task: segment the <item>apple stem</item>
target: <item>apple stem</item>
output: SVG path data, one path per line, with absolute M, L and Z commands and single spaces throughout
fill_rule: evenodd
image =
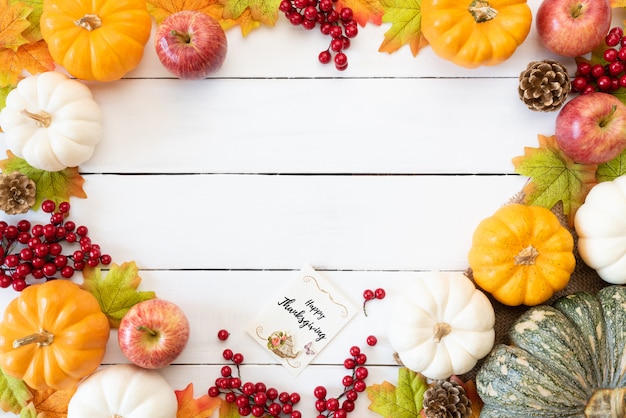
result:
M 617 109 L 617 105 L 613 105 L 609 114 L 600 121 L 599 126 L 602 128 L 604 128 L 611 118 L 614 113 L 615 113 Z
M 578 18 L 582 13 L 583 5 L 580 1 L 572 10 L 571 12 L 571 16 L 574 18 Z
M 171 30 L 170 33 L 171 36 L 174 36 L 179 38 L 182 42 L 186 43 L 190 43 L 191 39 L 190 35 L 187 33 L 182 33 L 176 30 Z
M 477 23 L 482 23 L 491 20 L 496 17 L 498 11 L 491 6 L 488 1 L 484 0 L 473 0 L 469 6 L 468 10 L 473 17 Z
M 157 332 L 145 326 L 138 326 L 136 329 L 139 331 L 147 332 L 148 333 L 152 336 L 157 336 Z

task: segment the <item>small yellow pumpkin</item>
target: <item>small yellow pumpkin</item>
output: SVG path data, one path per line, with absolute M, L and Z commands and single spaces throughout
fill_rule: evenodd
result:
M 136 67 L 142 58 L 145 45 L 149 39 L 152 23 L 145 0 L 44 0 L 43 11 L 40 21 L 42 35 L 54 60 L 65 68 L 71 75 L 84 80 L 110 81 L 117 80 Z
M 525 0 L 421 0 L 421 31 L 437 55 L 458 65 L 469 68 L 497 65 L 508 59 L 523 42 L 530 31 L 532 20 L 532 13 Z
M 3 320 L 0 324 L 0 367 L 6 374 L 23 380 L 30 387 L 37 390 L 52 389 L 60 390 L 71 387 L 98 368 L 104 356 L 109 335 L 110 329 L 107 317 L 103 314 L 95 297 L 72 282 L 59 279 L 29 286 L 5 308 Z
M 543 303 L 568 284 L 576 263 L 573 252 L 574 242 L 572 235 L 559 221 L 556 215 L 546 208 L 519 204 L 509 204 L 500 208 L 491 216 L 480 222 L 473 235 L 472 244 L 468 257 L 469 264 L 476 284 L 491 294 L 501 303 L 512 306 L 523 304 L 531 306 Z

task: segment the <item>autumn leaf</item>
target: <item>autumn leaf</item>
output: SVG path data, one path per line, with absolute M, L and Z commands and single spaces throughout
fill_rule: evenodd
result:
M 13 51 L 17 51 L 18 47 L 29 42 L 29 40 L 23 36 L 23 32 L 30 27 L 31 23 L 26 19 L 33 9 L 20 2 L 9 4 L 4 0 L 0 2 L 0 49 L 9 49 Z
M 11 412 L 15 414 L 19 414 L 22 408 L 26 406 L 29 400 L 31 400 L 33 396 L 26 384 L 22 380 L 6 375 L 0 368 L 0 408 L 5 412 Z
M 221 0 L 221 2 L 224 6 L 223 13 L 223 18 L 228 19 L 236 20 L 245 16 L 245 12 L 249 10 L 249 16 L 252 21 L 256 21 L 268 26 L 274 26 L 278 16 L 278 8 L 281 0 Z
M 409 45 L 413 56 L 416 56 L 421 49 L 428 44 L 421 32 L 421 0 L 381 0 L 381 4 L 384 10 L 384 14 L 382 18 L 383 22 L 392 24 L 389 30 L 385 31 L 384 40 L 379 48 L 379 52 L 384 52 L 391 53 L 396 51 L 404 45 Z
M 4 87 L 0 87 L 0 110 L 2 110 L 6 105 L 6 98 L 10 91 L 11 91 L 17 86 L 15 85 L 9 85 Z M 0 128 L 0 132 L 2 132 L 1 126 Z
M 575 213 L 584 201 L 587 194 L 596 183 L 596 165 L 584 165 L 575 163 L 560 150 L 554 136 L 548 136 L 538 135 L 539 148 L 525 147 L 525 155 L 516 157 L 512 160 L 517 173 L 530 178 L 522 191 L 525 195 L 524 204 L 540 206 L 550 209 L 558 202 L 562 201 L 564 214 L 568 217 L 568 221 L 572 226 Z
M 112 264 L 106 276 L 102 277 L 101 269 L 88 267 L 83 272 L 84 282 L 81 287 L 95 296 L 99 303 L 102 311 L 108 317 L 111 327 L 117 328 L 124 314 L 134 305 L 142 301 L 156 298 L 155 292 L 149 291 L 137 291 L 138 286 L 140 285 L 141 279 L 138 273 L 138 269 L 135 262 L 125 262 L 120 266 Z
M 178 409 L 176 418 L 205 418 L 211 416 L 214 410 L 221 406 L 221 399 L 217 397 L 210 397 L 207 393 L 199 398 L 194 398 L 193 393 L 194 393 L 193 384 L 191 383 L 183 390 L 176 390 L 175 392 L 178 402 Z
M 385 11 L 379 0 L 337 0 L 335 7 L 336 10 L 341 10 L 341 8 L 348 7 L 353 10 L 353 19 L 358 22 L 359 25 L 364 26 L 369 22 L 370 22 L 376 25 L 380 25 Z
M 615 158 L 605 163 L 598 165 L 596 172 L 596 178 L 598 182 L 611 181 L 616 179 L 616 178 L 626 174 L 626 150 L 619 155 Z
M 86 198 L 87 196 L 82 187 L 84 183 L 84 179 L 80 174 L 77 167 L 69 168 L 56 172 L 51 172 L 37 169 L 31 166 L 24 160 L 14 155 L 11 151 L 7 151 L 8 159 L 0 160 L 0 170 L 6 174 L 17 171 L 25 175 L 35 182 L 36 186 L 36 200 L 33 206 L 34 210 L 38 209 L 43 201 L 48 199 L 54 201 L 57 205 L 62 202 L 68 202 L 71 196 L 82 198 Z
M 399 369 L 397 387 L 386 381 L 381 384 L 376 384 L 370 385 L 367 389 L 367 395 L 371 402 L 369 408 L 372 411 L 386 418 L 413 418 L 418 416 L 423 407 L 423 397 L 424 393 L 429 386 L 424 376 L 420 374 L 403 367 Z
M 26 417 L 37 417 L 41 416 L 47 418 L 66 418 L 69 401 L 75 392 L 76 388 L 74 386 L 73 388 L 64 390 L 56 390 L 50 389 L 38 391 L 34 391 L 34 396 L 27 406 L 27 411 L 23 410 L 21 416 L 27 413 Z M 32 415 L 34 409 L 35 415 Z
M 220 22 L 223 29 L 226 30 L 236 24 L 233 20 L 222 18 L 223 10 L 223 5 L 217 0 L 152 0 L 147 2 L 148 10 L 158 25 L 169 16 L 177 12 L 185 10 L 190 10 L 199 11 L 207 14 Z
M 626 8 L 626 0 L 611 0 L 611 7 L 614 8 L 623 7 L 621 8 Z
M 30 26 L 24 31 L 22 33 L 25 38 L 28 39 L 29 43 L 33 43 L 38 41 L 42 39 L 42 36 L 40 28 L 40 24 L 41 16 L 43 12 L 43 0 L 9 0 L 9 4 L 20 4 L 25 5 L 31 9 L 31 11 L 27 18 L 29 22 Z
M 37 42 L 22 45 L 15 51 L 8 49 L 0 49 L 0 87 L 15 84 L 19 81 L 22 71 L 26 71 L 31 74 L 37 74 L 46 71 L 51 71 L 55 69 L 55 64 L 50 54 L 45 41 L 41 40 Z
M 241 416 L 238 412 L 238 408 L 235 403 L 223 402 L 222 401 L 219 411 L 219 418 L 241 418 Z

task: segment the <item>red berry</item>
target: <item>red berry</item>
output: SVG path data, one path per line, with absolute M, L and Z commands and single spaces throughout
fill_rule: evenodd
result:
M 221 375 L 224 377 L 230 377 L 232 374 L 232 369 L 231 367 L 226 365 L 221 368 Z
M 609 48 L 605 50 L 603 54 L 603 58 L 608 62 L 613 62 L 617 59 L 618 55 L 618 51 L 614 48 Z
M 339 405 L 339 401 L 335 398 L 331 398 L 326 401 L 326 409 L 330 411 L 334 411 L 338 409 L 340 404 Z
M 223 329 L 220 329 L 217 334 L 218 339 L 222 341 L 223 341 L 227 340 L 230 334 L 227 330 Z
M 51 200 L 46 200 L 42 202 L 41 207 L 42 211 L 47 213 L 51 213 L 55 210 L 56 206 L 55 202 Z
M 71 207 L 69 202 L 61 202 L 59 205 L 59 212 L 64 213 L 69 213 Z
M 611 79 L 609 76 L 603 75 L 604 76 L 600 76 L 597 80 L 597 85 L 601 92 L 602 91 L 606 91 L 610 90 L 611 86 Z
M 351 355 L 355 357 L 359 355 L 360 353 L 361 352 L 359 347 L 357 346 L 352 346 L 349 351 Z
M 369 289 L 365 289 L 363 293 L 363 298 L 366 300 L 370 300 L 374 299 L 375 295 L 373 290 Z
M 222 354 L 224 359 L 227 360 L 232 360 L 233 356 L 233 351 L 230 349 L 225 349 Z
M 329 63 L 331 61 L 332 57 L 331 53 L 328 51 L 326 50 L 319 53 L 318 59 L 320 63 L 325 64 Z
M 290 394 L 290 402 L 293 404 L 297 404 L 301 399 L 300 394 L 296 392 L 294 392 Z
M 325 399 L 327 394 L 327 391 L 325 387 L 323 386 L 317 386 L 314 390 L 313 394 L 316 399 Z
M 595 65 L 593 65 L 591 69 L 591 76 L 597 79 L 602 76 L 605 75 L 605 70 L 603 65 L 597 64 Z
M 576 76 L 572 82 L 572 88 L 576 91 L 581 92 L 587 85 L 587 80 L 585 77 L 581 76 Z
M 368 369 L 364 367 L 358 367 L 355 371 L 355 377 L 359 380 L 363 380 L 367 378 L 368 374 Z
M 377 288 L 374 292 L 377 299 L 384 299 L 386 295 L 386 294 L 385 290 L 381 288 Z
M 366 341 L 369 346 L 374 346 L 376 345 L 378 341 L 377 342 L 377 337 L 373 335 L 371 335 L 367 337 Z
M 208 395 L 211 397 L 218 397 L 220 394 L 220 389 L 215 386 L 210 386 L 208 390 Z
M 232 360 L 235 364 L 239 364 L 243 363 L 244 359 L 244 356 L 240 353 L 236 353 L 235 355 L 234 353 Z
M 365 391 L 366 387 L 366 385 L 365 381 L 361 380 L 357 380 L 354 385 L 354 390 L 357 392 L 361 392 Z
M 347 7 L 343 7 L 340 11 L 339 13 L 340 15 L 340 19 L 345 22 L 352 20 L 353 16 L 353 11 L 351 8 Z
M 609 64 L 608 69 L 610 75 L 615 76 L 623 72 L 624 70 L 624 64 L 620 61 L 614 61 Z

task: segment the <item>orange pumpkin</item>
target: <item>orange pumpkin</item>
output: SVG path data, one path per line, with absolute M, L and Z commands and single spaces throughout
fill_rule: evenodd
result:
M 107 317 L 103 314 L 95 297 L 72 282 L 65 280 L 53 280 L 45 283 L 32 285 L 26 289 L 6 307 L 3 319 L 0 323 L 0 367 L 6 374 L 23 380 L 30 387 L 37 390 L 50 389 L 66 389 L 76 384 L 83 378 L 97 369 L 104 356 L 110 330 Z
M 473 277 L 478 286 L 490 293 L 500 302 L 512 306 L 523 304 L 530 306 L 545 302 L 557 291 L 561 290 L 566 286 L 575 267 L 575 258 L 573 252 L 574 243 L 572 235 L 559 221 L 556 215 L 546 208 L 519 204 L 510 204 L 500 208 L 491 216 L 483 220 L 474 231 L 472 244 L 468 258 Z
M 137 66 L 141 59 L 152 28 L 152 23 L 145 0 L 44 0 L 43 11 L 40 22 L 42 36 L 47 43 L 51 55 L 56 62 L 64 67 L 71 75 L 84 80 L 111 81 L 119 79 Z

